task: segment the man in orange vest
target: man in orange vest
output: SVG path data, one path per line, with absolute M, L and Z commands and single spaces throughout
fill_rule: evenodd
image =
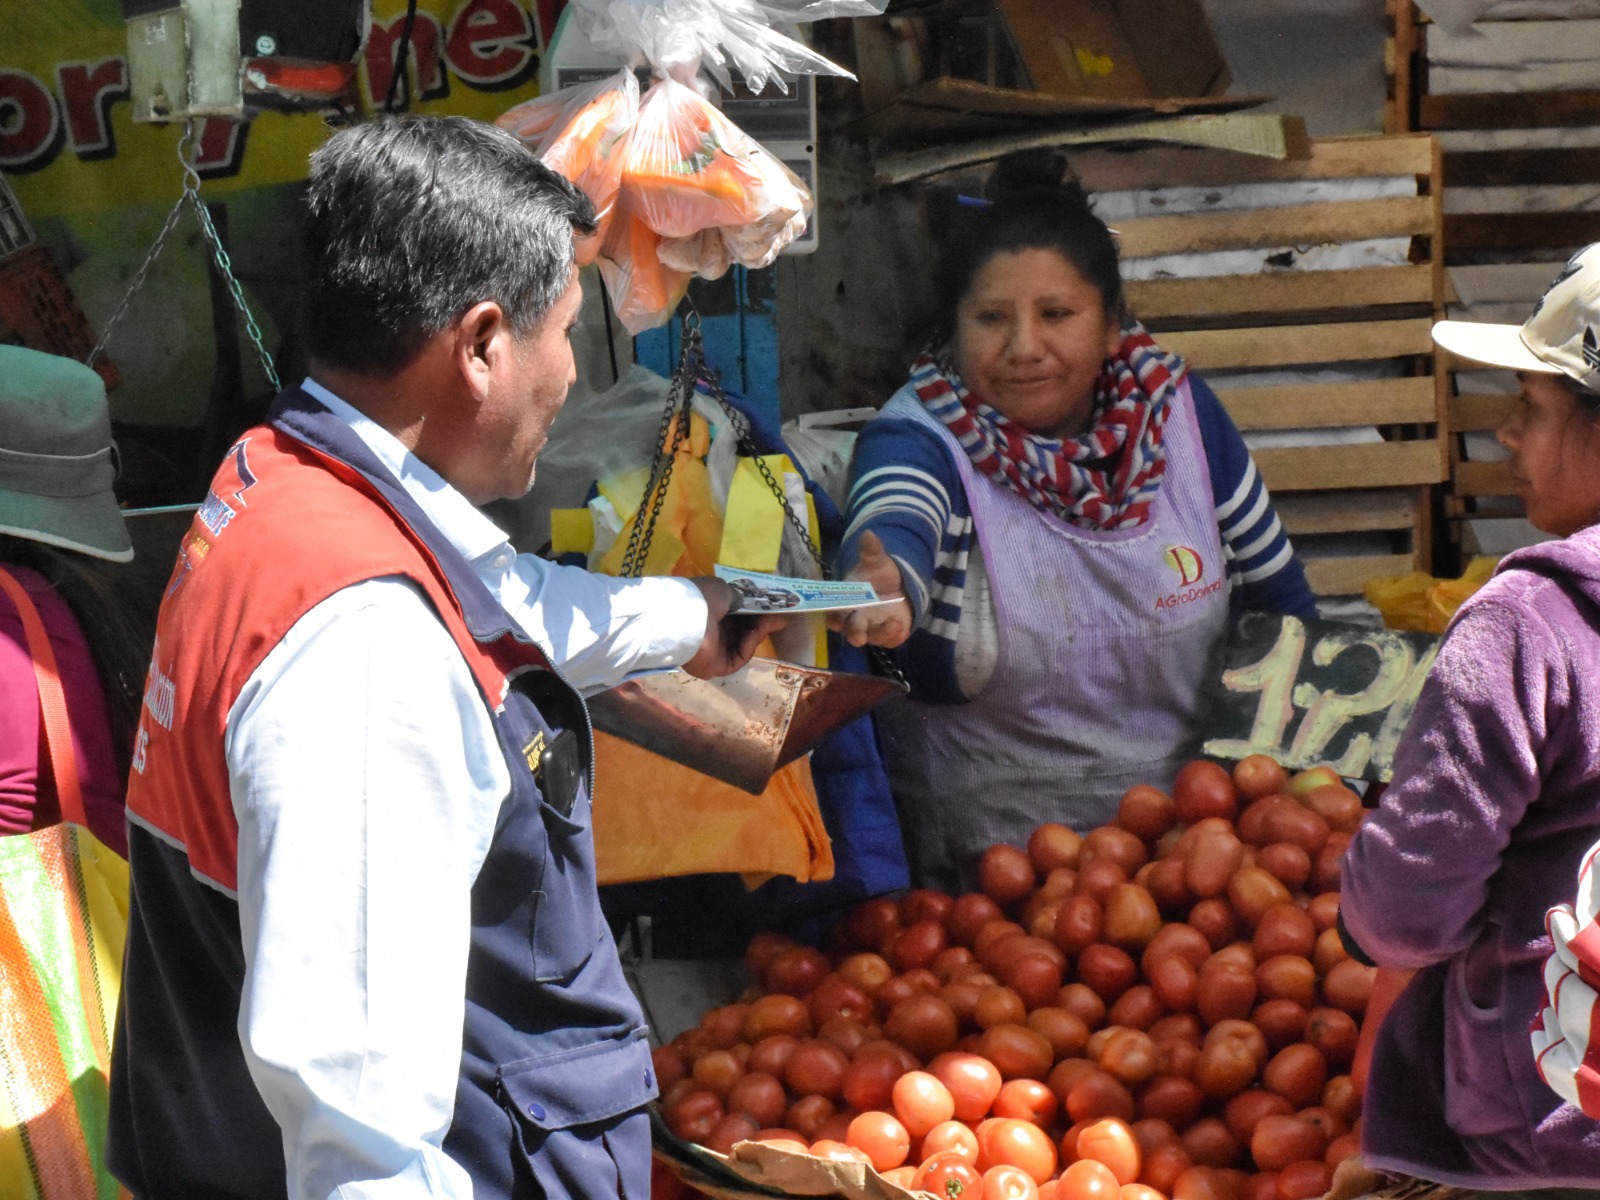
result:
M 737 670 L 777 619 L 729 617 L 730 590 L 715 580 L 609 580 L 518 555 L 476 506 L 528 490 L 550 425 L 576 375 L 569 338 L 580 305 L 572 235 L 595 229 L 591 202 L 504 132 L 462 118 L 387 118 L 336 133 L 312 156 L 304 237 L 309 375 L 231 447 L 184 539 L 161 609 L 129 791 L 132 910 L 114 1057 L 108 1163 L 136 1197 L 647 1197 L 650 1162 L 646 1104 L 656 1092 L 644 1027 L 598 905 L 589 828 L 592 744 L 578 687 L 605 686 L 633 670 L 682 664 L 700 676 Z

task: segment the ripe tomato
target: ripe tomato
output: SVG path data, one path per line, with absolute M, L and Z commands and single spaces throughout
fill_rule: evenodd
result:
M 837 1161 L 871 1163 L 866 1153 L 843 1142 L 833 1139 L 819 1139 L 811 1144 L 809 1152 L 812 1156 Z
M 672 1105 L 664 1114 L 665 1121 L 673 1133 L 687 1141 L 703 1143 L 726 1113 L 718 1096 L 703 1090 L 692 1090 Z
M 1128 1124 L 1115 1118 L 1107 1118 L 1090 1124 L 1079 1132 L 1076 1147 L 1079 1158 L 1099 1162 L 1111 1170 L 1121 1186 L 1133 1183 L 1139 1178 L 1142 1164 L 1140 1149 Z
M 910 1136 L 902 1123 L 890 1114 L 882 1112 L 864 1112 L 857 1115 L 850 1121 L 845 1138 L 846 1143 L 864 1152 L 876 1170 L 883 1172 L 905 1164 L 910 1150 Z
M 979 878 L 981 890 L 1000 906 L 1006 908 L 1024 898 L 1037 884 L 1037 872 L 1026 852 L 1014 846 L 998 843 L 985 851 L 979 863 Z
M 1038 1200 L 1039 1193 L 1037 1182 L 1020 1169 L 1012 1166 L 1000 1165 L 991 1168 L 982 1175 L 981 1200 Z
M 976 1054 L 954 1051 L 937 1057 L 928 1064 L 927 1071 L 945 1085 L 952 1097 L 954 1105 L 952 1116 L 962 1121 L 976 1121 L 986 1116 L 1002 1087 L 1002 1078 L 998 1069 L 986 1059 Z
M 1238 812 L 1238 791 L 1229 772 L 1217 764 L 1206 760 L 1193 760 L 1180 769 L 1174 781 L 1173 798 L 1178 820 L 1187 825 L 1209 817 L 1220 817 L 1231 821 Z
M 980 1194 L 982 1187 L 982 1177 L 973 1165 L 954 1153 L 948 1152 L 928 1158 L 918 1169 L 912 1183 L 912 1191 L 926 1191 L 943 1200 L 972 1200 Z
M 1234 765 L 1232 777 L 1239 794 L 1245 799 L 1253 801 L 1282 791 L 1288 782 L 1287 772 L 1276 760 L 1264 754 L 1252 754 L 1240 760 Z
M 1035 1079 L 1017 1078 L 1004 1083 L 992 1107 L 995 1116 L 1022 1119 L 1044 1128 L 1051 1126 L 1059 1109 L 1059 1101 L 1045 1084 Z
M 1082 1159 L 1070 1165 L 1062 1174 L 1058 1186 L 1058 1197 L 1062 1200 L 1120 1200 L 1121 1186 L 1115 1174 L 1106 1165 L 1091 1159 Z
M 957 1119 L 939 1123 L 922 1138 L 920 1149 L 921 1158 L 924 1163 L 939 1153 L 956 1153 L 970 1163 L 976 1164 L 979 1153 L 977 1136 L 969 1126 Z
M 937 1125 L 952 1118 L 955 1106 L 951 1092 L 936 1076 L 924 1071 L 911 1071 L 901 1076 L 892 1088 L 892 1101 L 895 1113 L 913 1138 L 923 1137 Z
M 1136 1183 L 1122 1185 L 1121 1194 L 1121 1200 L 1167 1200 L 1165 1194 L 1148 1185 Z
M 1032 1122 L 1014 1118 L 995 1118 L 984 1122 L 977 1131 L 979 1150 L 978 1166 L 984 1170 L 1000 1165 L 1019 1166 L 1037 1185 L 1055 1175 L 1058 1159 L 1055 1143 L 1049 1135 Z

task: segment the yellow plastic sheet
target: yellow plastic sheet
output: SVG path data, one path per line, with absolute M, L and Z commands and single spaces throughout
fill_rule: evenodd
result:
M 1499 560 L 1492 557 L 1473 558 L 1459 579 L 1445 579 L 1418 572 L 1367 581 L 1364 589 L 1367 600 L 1380 611 L 1388 628 L 1399 630 L 1442 634 L 1461 604 L 1488 580 Z

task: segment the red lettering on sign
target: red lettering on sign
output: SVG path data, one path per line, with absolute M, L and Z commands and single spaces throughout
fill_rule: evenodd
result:
M 69 62 L 56 65 L 56 74 L 66 119 L 68 136 L 73 150 L 82 160 L 93 160 L 109 157 L 115 150 L 109 115 L 110 105 L 115 101 L 129 98 L 129 84 L 126 60 L 121 55 L 90 62 Z
M 511 0 L 469 0 L 455 14 L 448 31 L 445 54 L 450 66 L 469 84 L 482 90 L 493 91 L 515 87 L 527 79 L 537 67 L 538 57 L 535 48 L 537 33 L 527 12 Z
M 54 97 L 46 86 L 32 74 L 14 69 L 0 69 L 0 166 L 19 174 L 26 173 L 45 167 L 54 159 L 62 143 L 62 125 Z
M 196 172 L 204 178 L 218 178 L 236 175 L 242 163 L 248 125 L 223 118 L 202 118 L 194 163 Z
M 418 11 L 413 28 L 408 56 L 412 65 L 411 81 L 421 89 L 417 99 L 435 99 L 448 95 L 448 78 L 443 69 L 440 48 L 443 36 L 437 19 L 430 14 Z M 380 109 L 390 92 L 404 19 L 398 17 L 386 24 L 374 21 L 370 29 L 364 52 L 370 103 Z

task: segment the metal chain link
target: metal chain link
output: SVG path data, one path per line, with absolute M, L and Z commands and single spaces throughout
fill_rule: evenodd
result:
M 639 578 L 642 574 L 674 468 L 677 447 L 688 438 L 695 374 L 690 365 L 690 332 L 692 328 L 695 345 L 699 343 L 699 319 L 693 309 L 686 309 L 683 318 L 683 335 L 679 366 L 672 379 L 657 438 L 651 473 L 633 521 L 633 526 L 618 574 L 625 578 Z M 677 432 L 671 432 L 676 418 Z
M 199 192 L 201 181 L 189 150 L 198 153 L 197 123 L 189 121 L 178 143 L 177 155 L 185 176 L 182 191 L 117 308 L 106 323 L 99 340 L 86 360 L 86 364 L 92 366 L 104 352 L 113 330 L 125 314 L 135 293 L 141 288 L 163 248 L 165 240 L 175 226 L 186 204 L 193 208 L 202 232 L 210 246 L 216 264 L 227 284 L 232 304 L 243 321 L 246 333 L 256 353 L 263 374 L 276 393 L 282 387 L 270 356 L 265 348 L 260 330 L 245 300 L 240 282 L 232 271 L 231 261 Z
M 751 459 L 774 496 L 789 524 L 797 533 L 812 556 L 823 580 L 832 580 L 834 575 L 822 551 L 811 535 L 808 524 L 796 511 L 785 489 L 753 443 L 750 420 L 727 399 L 718 371 L 711 367 L 705 354 L 697 317 L 691 329 L 686 313 L 683 333 L 686 363 L 691 342 L 698 367 L 698 376 L 727 415 L 735 431 L 739 454 Z M 903 686 L 907 683 L 905 676 L 887 650 L 878 646 L 866 646 L 867 654 L 875 672 Z

